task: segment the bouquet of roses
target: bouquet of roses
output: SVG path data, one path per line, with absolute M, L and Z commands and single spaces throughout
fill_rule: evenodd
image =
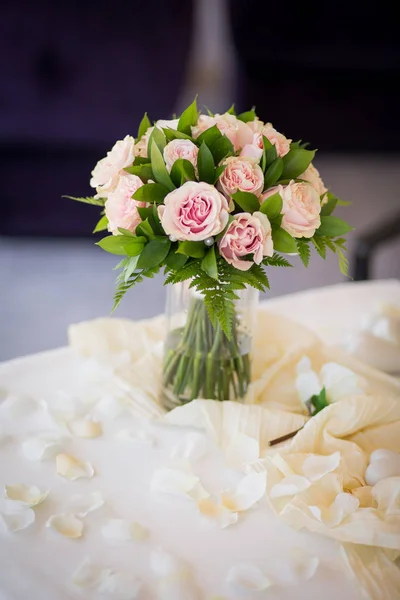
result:
M 307 144 L 292 141 L 258 118 L 255 109 L 236 115 L 233 107 L 224 114 L 200 114 L 195 100 L 177 119 L 156 121 L 153 126 L 145 113 L 135 138 L 128 136 L 117 142 L 107 156 L 98 162 L 92 173 L 91 185 L 97 192 L 94 197 L 73 199 L 101 206 L 102 215 L 94 231 L 108 230 L 110 234 L 97 243 L 104 250 L 124 257 L 118 266 L 122 269 L 115 296 L 115 307 L 128 289 L 165 268 L 166 283 L 190 282 L 190 286 L 200 294 L 204 304 L 204 319 L 199 330 L 217 355 L 222 353 L 220 343 L 233 344 L 236 336 L 235 303 L 240 291 L 250 286 L 264 292 L 269 286 L 266 270 L 269 266 L 292 266 L 280 253 L 298 254 L 307 267 L 312 246 L 324 259 L 328 250 L 338 254 L 341 272 L 347 273 L 344 236 L 352 227 L 332 214 L 336 206 L 344 203 L 327 190 L 313 164 L 315 151 L 307 149 Z M 185 387 L 176 359 L 165 368 L 180 391 Z M 235 382 L 243 389 L 249 378 L 248 367 L 232 365 Z M 197 370 L 190 375 L 197 381 L 189 395 L 197 397 L 199 380 L 208 378 Z M 193 322 L 188 327 L 185 345 L 196 346 Z M 217 396 L 213 383 L 209 383 L 209 389 L 202 391 L 204 397 Z M 217 333 L 220 342 L 215 346 Z M 215 331 L 206 333 L 210 326 Z

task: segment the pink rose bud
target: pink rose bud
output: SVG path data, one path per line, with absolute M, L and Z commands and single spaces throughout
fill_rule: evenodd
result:
M 132 165 L 134 158 L 134 138 L 127 135 L 124 139 L 116 142 L 112 149 L 108 152 L 106 157 L 100 160 L 92 171 L 92 177 L 90 181 L 91 187 L 96 188 L 97 193 L 97 197 L 101 197 L 106 198 L 110 192 L 114 190 L 118 182 L 120 171 L 125 168 Z
M 262 212 L 255 212 L 251 215 L 250 213 L 239 213 L 235 215 L 219 243 L 219 250 L 222 257 L 236 268 L 243 271 L 249 270 L 254 263 L 259 264 L 262 262 L 264 256 L 273 256 L 273 245 L 271 229 L 271 225 L 267 217 Z M 241 258 L 253 254 L 253 260 L 241 260 Z
M 310 164 L 304 173 L 300 174 L 298 178 L 306 181 L 312 185 L 316 190 L 321 198 L 323 195 L 322 201 L 322 205 L 327 199 L 326 194 L 328 190 L 325 186 L 321 178 L 318 170 L 310 162 Z
M 254 159 L 243 157 L 229 157 L 223 163 L 227 165 L 219 179 L 219 184 L 221 188 L 226 195 L 231 195 L 239 191 L 252 193 L 259 197 L 264 187 L 264 177 L 262 169 L 256 163 Z
M 144 135 L 139 139 L 135 145 L 134 152 L 135 156 L 138 156 L 144 158 L 148 158 L 148 147 L 149 139 L 151 134 L 154 129 L 154 126 L 150 126 L 146 131 Z M 158 129 L 162 130 L 163 128 L 177 130 L 179 119 L 174 119 L 172 120 L 159 120 L 154 124 Z
M 196 125 L 192 127 L 192 134 L 195 139 L 202 133 L 216 124 L 218 129 L 231 141 L 236 151 L 248 144 L 252 143 L 253 136 L 253 132 L 247 124 L 241 121 L 235 116 L 228 113 L 221 114 L 216 114 L 212 117 L 207 115 L 200 115 L 200 116 Z
M 204 182 L 189 181 L 170 193 L 164 198 L 164 204 L 158 207 L 159 216 L 163 227 L 167 235 L 172 236 L 179 241 L 201 241 L 218 234 L 225 228 L 229 218 L 229 207 L 227 199 L 213 186 Z
M 194 143 L 186 139 L 175 139 L 166 145 L 163 152 L 164 159 L 168 172 L 170 172 L 175 161 L 179 159 L 185 159 L 192 163 L 192 164 L 197 172 L 197 158 L 199 149 Z
M 282 157 L 286 155 L 290 150 L 290 144 L 292 140 L 286 138 L 283 134 L 279 133 L 276 129 L 274 129 L 271 123 L 266 123 L 263 127 L 260 132 L 255 132 L 253 140 L 253 144 L 257 146 L 261 149 L 263 149 L 263 135 L 269 140 L 272 145 L 275 145 L 278 157 Z
M 320 225 L 320 215 L 321 207 L 319 194 L 311 184 L 307 183 L 296 183 L 292 180 L 288 185 L 284 186 L 280 185 L 274 188 L 272 188 L 262 195 L 261 202 L 275 193 L 279 193 L 283 202 L 282 212 L 283 216 L 281 226 L 285 230 L 291 235 L 296 238 L 306 237 L 311 238 Z
M 146 206 L 146 203 L 133 200 L 131 195 L 144 184 L 138 176 L 126 173 L 125 175 L 121 176 L 115 190 L 109 194 L 108 198 L 105 204 L 105 214 L 109 221 L 108 230 L 115 235 L 119 234 L 118 228 L 126 229 L 134 233 L 137 226 L 141 221 L 137 208 Z

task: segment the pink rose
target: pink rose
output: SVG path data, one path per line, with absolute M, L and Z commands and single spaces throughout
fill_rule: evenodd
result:
M 247 144 L 245 145 L 240 153 L 240 156 L 243 157 L 250 158 L 258 162 L 260 161 L 263 154 L 263 148 L 260 148 L 257 143 L 253 144 Z
M 118 184 L 115 190 L 109 194 L 108 198 L 105 204 L 105 214 L 109 221 L 108 230 L 115 235 L 119 234 L 118 228 L 124 228 L 134 233 L 137 226 L 141 221 L 137 208 L 146 206 L 146 203 L 133 200 L 131 195 L 144 184 L 138 176 L 127 173 L 120 177 Z
M 152 126 L 147 129 L 145 133 L 137 142 L 134 149 L 135 156 L 139 156 L 144 158 L 148 158 L 148 144 L 150 136 L 155 126 Z M 158 120 L 155 124 L 156 127 L 161 130 L 164 128 L 168 128 L 176 130 L 178 125 L 179 119 L 174 119 L 172 120 Z
M 313 186 L 308 183 L 295 183 L 292 180 L 288 185 L 284 186 L 280 185 L 274 188 L 272 188 L 262 195 L 262 201 L 275 193 L 280 193 L 283 203 L 282 212 L 283 216 L 281 226 L 285 230 L 291 235 L 296 238 L 306 237 L 311 238 L 320 225 L 320 214 L 321 208 L 319 195 Z
M 96 188 L 97 193 L 97 197 L 107 197 L 109 193 L 116 188 L 121 170 L 132 165 L 134 158 L 134 138 L 128 135 L 124 139 L 116 142 L 112 149 L 108 152 L 106 157 L 100 160 L 92 171 L 92 177 L 90 181 L 91 187 Z
M 213 117 L 206 115 L 200 115 L 196 126 L 192 126 L 192 134 L 195 139 L 202 133 L 216 124 L 218 129 L 231 141 L 234 147 L 235 151 L 252 142 L 253 133 L 246 123 L 242 122 L 233 115 L 227 113 L 221 114 L 223 115 L 217 114 Z
M 252 216 L 250 213 L 242 213 L 236 214 L 219 243 L 219 247 L 220 253 L 227 262 L 231 264 L 236 268 L 243 271 L 249 270 L 254 263 L 259 264 L 262 262 L 264 256 L 273 256 L 273 244 L 271 230 L 271 225 L 267 217 L 262 212 L 254 212 Z M 248 255 L 253 253 L 253 261 L 243 260 L 239 260 Z
M 306 170 L 303 174 L 299 175 L 298 179 L 302 179 L 308 182 L 315 188 L 318 193 L 320 197 L 325 196 L 321 199 L 323 204 L 326 197 L 325 195 L 328 191 L 323 182 L 321 178 L 318 170 L 310 162 L 310 164 Z
M 283 134 L 279 133 L 276 129 L 274 129 L 271 123 L 265 124 L 260 132 L 255 132 L 253 139 L 252 144 L 257 146 L 258 148 L 263 149 L 263 135 L 271 142 L 271 144 L 276 146 L 277 156 L 282 157 L 287 154 L 290 150 L 290 144 L 292 140 L 286 138 Z
M 159 206 L 158 211 L 162 225 L 166 233 L 180 241 L 201 241 L 218 234 L 225 228 L 229 217 L 229 208 L 227 199 L 213 186 L 204 182 L 189 181 L 170 193 L 164 198 L 164 205 Z
M 263 190 L 264 184 L 264 175 L 262 169 L 252 159 L 244 157 L 229 157 L 224 162 L 226 167 L 219 179 L 219 184 L 225 194 L 229 196 L 239 191 L 249 192 L 259 196 Z
M 170 172 L 175 161 L 179 159 L 185 159 L 192 163 L 196 171 L 197 169 L 197 158 L 199 149 L 194 143 L 186 139 L 175 139 L 166 145 L 163 152 L 164 159 L 168 172 Z

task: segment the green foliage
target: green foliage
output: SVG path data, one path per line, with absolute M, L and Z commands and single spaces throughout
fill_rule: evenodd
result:
M 214 181 L 214 186 L 215 184 L 224 171 L 227 165 L 219 165 L 215 170 Z
M 308 267 L 311 252 L 308 240 L 299 238 L 301 239 L 296 239 L 296 242 L 299 256 L 305 267 Z
M 182 186 L 185 182 L 190 181 L 196 181 L 195 171 L 192 163 L 188 160 L 179 158 L 174 163 L 171 170 L 170 176 L 172 180 L 176 187 Z
M 112 254 L 120 255 L 135 256 L 141 253 L 147 241 L 145 237 L 141 236 L 138 237 L 126 235 L 115 235 L 117 236 L 109 235 L 95 244 L 99 246 L 104 250 Z
M 283 202 L 281 197 L 279 193 L 275 193 L 269 197 L 264 200 L 259 209 L 262 213 L 266 215 L 270 221 L 277 218 L 281 214 Z
M 282 174 L 284 164 L 282 158 L 278 157 L 273 161 L 267 169 L 265 173 L 264 180 L 264 190 L 268 189 L 276 183 L 280 178 Z
M 65 195 L 61 197 L 84 203 L 103 207 L 105 205 L 106 199 L 106 198 L 83 197 L 74 197 L 66 195 Z
M 177 129 L 178 131 L 191 136 L 191 127 L 196 124 L 198 117 L 197 100 L 197 96 L 189 106 L 182 114 L 179 120 Z
M 184 266 L 188 259 L 187 255 L 177 253 L 173 247 L 169 253 L 165 260 L 165 264 L 167 268 L 176 271 L 180 269 Z
M 329 405 L 326 395 L 326 390 L 324 386 L 321 391 L 318 395 L 313 395 L 309 402 L 313 408 L 311 411 L 313 416 L 314 415 L 318 413 L 322 410 Z
M 266 136 L 263 136 L 263 155 L 261 160 L 260 165 L 264 173 L 268 169 L 277 158 L 276 146 L 271 143 Z
M 136 160 L 133 166 L 123 169 L 128 173 L 135 175 L 141 178 L 145 182 L 153 178 L 153 173 L 151 163 L 149 162 L 138 164 L 136 164 Z M 149 161 L 147 158 L 146 161 Z
M 222 135 L 216 124 L 204 131 L 194 140 L 196 144 L 200 145 L 204 142 L 209 148 L 219 139 L 223 136 Z
M 113 313 L 119 305 L 122 299 L 128 290 L 137 284 L 142 282 L 146 278 L 153 278 L 155 274 L 159 272 L 160 267 L 158 266 L 152 268 L 144 269 L 138 272 L 133 272 L 129 278 L 125 282 L 124 274 L 122 274 L 122 279 L 119 277 L 117 281 L 117 287 L 114 296 L 114 304 L 112 310 Z
M 234 154 L 234 149 L 233 145 L 228 138 L 224 135 L 223 135 L 214 142 L 213 142 L 210 149 L 214 159 L 214 163 L 217 165 L 226 157 Z
M 159 265 L 164 261 L 170 250 L 171 242 L 168 237 L 156 237 L 147 244 L 140 255 L 137 265 L 138 269 L 150 269 Z
M 210 150 L 204 141 L 203 141 L 200 147 L 198 155 L 198 165 L 199 181 L 203 181 L 212 184 L 214 183 L 215 172 L 214 161 L 213 156 Z
M 237 205 L 244 211 L 247 212 L 252 213 L 260 210 L 260 204 L 258 199 L 256 195 L 251 193 L 239 191 L 231 195 Z
M 177 252 L 178 254 L 182 254 L 188 257 L 199 258 L 204 257 L 206 249 L 205 245 L 202 241 L 198 242 L 192 241 L 183 241 L 179 242 L 179 246 Z
M 148 183 L 138 188 L 134 193 L 132 197 L 135 200 L 143 202 L 156 203 L 162 203 L 165 197 L 169 192 L 168 188 L 161 184 L 157 183 Z
M 283 257 L 275 252 L 272 257 L 268 257 L 264 258 L 263 263 L 265 266 L 278 267 L 292 267 L 293 265 L 287 261 L 288 260 Z
M 108 223 L 108 219 L 104 214 L 97 223 L 92 233 L 96 233 L 102 231 L 107 230 Z
M 176 189 L 167 170 L 164 162 L 163 157 L 158 147 L 154 141 L 151 147 L 151 161 L 154 177 L 156 181 L 164 186 L 170 191 Z
M 166 138 L 168 142 L 172 141 L 176 139 L 187 139 L 191 141 L 193 141 L 191 135 L 186 134 L 180 131 L 178 131 L 168 127 L 169 128 L 163 128 L 163 131 Z
M 312 151 L 301 148 L 296 148 L 290 150 L 283 158 L 284 168 L 283 166 L 282 178 L 287 179 L 292 179 L 296 178 L 304 172 L 307 168 L 314 158 L 316 151 Z
M 326 259 L 326 241 L 324 237 L 320 236 L 312 236 L 311 240 L 316 250 L 320 256 L 324 259 Z
M 231 106 L 226 112 L 229 114 L 236 116 L 235 105 L 236 104 L 232 104 Z
M 321 216 L 321 223 L 320 227 L 316 230 L 316 235 L 321 236 L 331 237 L 335 237 L 344 235 L 353 229 L 349 224 L 338 217 L 332 216 Z
M 245 123 L 254 121 L 256 119 L 256 115 L 255 110 L 254 108 L 249 111 L 247 111 L 243 112 L 238 115 L 237 116 L 238 119 Z
M 153 130 L 150 135 L 148 142 L 147 151 L 147 155 L 151 157 L 151 149 L 154 141 L 162 154 L 166 143 L 166 138 L 164 132 L 156 126 L 154 126 Z
M 325 204 L 321 206 L 321 216 L 327 216 L 331 215 L 334 210 L 335 210 L 338 200 L 337 198 L 332 195 L 332 194 L 328 193 L 328 199 L 326 203 Z M 322 199 L 324 195 L 320 198 Z
M 151 127 L 151 123 L 147 115 L 147 113 L 145 113 L 139 125 L 138 131 L 137 134 L 136 141 L 140 140 L 140 139 L 146 132 L 149 127 Z
M 214 245 L 206 252 L 206 253 L 201 263 L 201 267 L 210 277 L 214 279 L 218 279 L 218 271 Z
M 274 249 L 279 252 L 288 253 L 297 253 L 297 247 L 296 240 L 287 232 L 283 228 L 272 227 L 272 234 Z

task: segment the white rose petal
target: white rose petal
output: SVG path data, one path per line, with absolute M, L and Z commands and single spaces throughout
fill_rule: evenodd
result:
M 161 579 L 157 582 L 156 593 L 156 600 L 202 600 L 202 597 L 193 582 L 192 578 L 185 574 L 177 574 L 169 578 Z
M 222 502 L 225 507 L 235 512 L 239 512 L 247 510 L 263 497 L 266 492 L 266 472 L 251 473 L 242 478 L 233 493 L 224 493 L 222 497 Z
M 313 577 L 316 572 L 319 565 L 319 558 L 317 557 L 311 556 L 301 548 L 296 547 L 291 550 L 290 555 L 290 560 L 289 564 L 293 571 L 292 579 L 294 584 L 307 581 Z
M 85 560 L 81 563 L 72 576 L 73 583 L 78 587 L 85 589 L 96 589 L 102 582 L 106 578 L 112 574 L 111 569 L 102 568 L 96 565 L 92 564 L 89 558 L 85 558 Z
M 116 434 L 115 438 L 122 441 L 132 442 L 143 443 L 147 444 L 151 446 L 156 446 L 156 440 L 154 436 L 145 430 L 143 429 L 136 430 L 132 429 L 122 429 Z
M 5 510 L 0 512 L 0 520 L 2 520 L 7 530 L 11 532 L 16 532 L 25 529 L 34 523 L 35 519 L 35 513 L 33 509 L 29 508 L 21 508 L 14 510 Z
M 281 482 L 273 486 L 270 491 L 269 496 L 272 498 L 276 498 L 294 495 L 300 492 L 305 490 L 310 487 L 310 483 L 307 478 L 303 477 L 299 475 L 291 475 L 282 479 Z
M 184 435 L 176 445 L 172 449 L 170 455 L 171 459 L 199 460 L 206 454 L 207 444 L 204 435 L 196 432 L 192 432 Z
M 329 507 L 320 509 L 318 506 L 309 506 L 310 511 L 316 519 L 329 527 L 335 527 L 356 510 L 359 506 L 359 499 L 355 496 L 349 493 L 344 492 L 338 494 L 333 502 Z
M 233 467 L 242 465 L 242 464 L 256 461 L 260 455 L 260 449 L 258 440 L 242 433 L 237 433 L 231 440 L 225 454 L 228 465 Z
M 234 590 L 245 592 L 259 592 L 265 590 L 273 585 L 273 582 L 257 567 L 253 565 L 242 563 L 234 566 L 230 568 L 225 582 Z
M 212 524 L 221 529 L 225 528 L 238 522 L 238 513 L 231 510 L 221 503 L 217 503 L 211 499 L 205 498 L 198 501 L 198 509 L 201 515 L 207 518 Z
M 167 552 L 161 548 L 157 548 L 151 553 L 150 560 L 150 565 L 153 572 L 159 578 L 169 577 L 169 576 L 187 572 L 187 566 L 182 560 Z
M 139 541 L 146 539 L 148 536 L 148 530 L 137 522 L 132 522 L 122 519 L 110 519 L 102 528 L 101 532 L 103 537 L 111 541 L 119 542 L 132 541 L 132 540 Z
M 6 397 L 1 406 L 3 410 L 7 411 L 10 417 L 17 419 L 30 416 L 38 409 L 39 405 L 37 401 L 33 398 L 25 394 L 19 393 L 9 393 Z
M 312 368 L 310 359 L 305 355 L 296 366 L 297 374 L 295 385 L 300 400 L 304 405 L 313 396 L 319 394 L 323 386 L 321 383 L 317 374 Z
M 162 468 L 155 471 L 151 481 L 151 492 L 160 493 L 176 496 L 184 496 L 197 498 L 199 493 L 199 487 L 200 481 L 198 477 L 183 470 L 170 468 Z
M 333 471 L 340 465 L 340 452 L 338 451 L 328 456 L 312 455 L 306 458 L 303 464 L 303 474 L 309 481 L 314 482 L 322 478 L 324 475 Z
M 327 396 L 330 402 L 336 402 L 347 396 L 352 395 L 360 394 L 364 393 L 362 388 L 360 387 L 357 375 L 349 369 L 337 363 L 332 362 L 324 364 L 320 373 L 320 377 L 323 385 L 326 389 Z
M 95 405 L 95 413 L 100 415 L 108 419 L 113 420 L 120 416 L 122 412 L 126 410 L 127 406 L 125 401 L 122 397 L 109 396 L 105 396 Z
M 91 419 L 86 418 L 84 419 L 80 419 L 74 420 L 68 423 L 68 427 L 72 434 L 78 437 L 87 438 L 94 438 L 100 436 L 102 433 L 102 427 L 100 423 Z
M 24 441 L 22 445 L 22 452 L 27 459 L 33 461 L 39 461 L 52 458 L 58 453 L 59 453 L 64 440 L 65 439 L 55 432 L 47 432 L 34 437 L 32 437 Z
M 42 403 L 51 417 L 58 423 L 64 423 L 85 415 L 88 410 L 88 406 L 83 403 L 81 399 L 67 392 L 60 391 L 49 401 L 43 401 Z
M 138 597 L 138 594 L 141 587 L 141 583 L 139 580 L 129 573 L 122 573 L 108 572 L 101 575 L 100 581 L 97 587 L 98 592 L 102 595 L 111 597 L 115 600 L 133 600 Z
M 9 484 L 5 486 L 5 498 L 9 500 L 14 502 L 20 506 L 32 507 L 37 505 L 44 501 L 44 500 L 48 494 L 48 491 L 43 492 L 36 486 L 31 486 L 23 484 Z
M 98 492 L 93 492 L 87 495 L 77 494 L 72 495 L 68 500 L 66 505 L 66 509 L 71 513 L 76 515 L 77 517 L 82 518 L 86 517 L 88 513 L 89 513 L 100 508 L 104 505 L 104 499 L 100 491 L 96 491 Z
M 56 456 L 56 466 L 57 474 L 68 479 L 73 481 L 79 478 L 91 478 L 94 474 L 94 470 L 92 466 L 89 462 L 82 462 L 73 456 L 71 455 L 61 453 Z
M 80 538 L 83 532 L 83 523 L 75 516 L 71 514 L 63 513 L 65 514 L 53 515 L 47 520 L 46 527 L 47 527 L 52 529 L 61 535 L 65 537 L 73 539 Z
M 394 452 L 390 450 L 383 449 L 379 449 L 371 453 L 370 457 L 370 461 L 365 474 L 365 480 L 368 485 L 374 486 L 380 481 L 390 477 L 400 476 L 400 453 Z

